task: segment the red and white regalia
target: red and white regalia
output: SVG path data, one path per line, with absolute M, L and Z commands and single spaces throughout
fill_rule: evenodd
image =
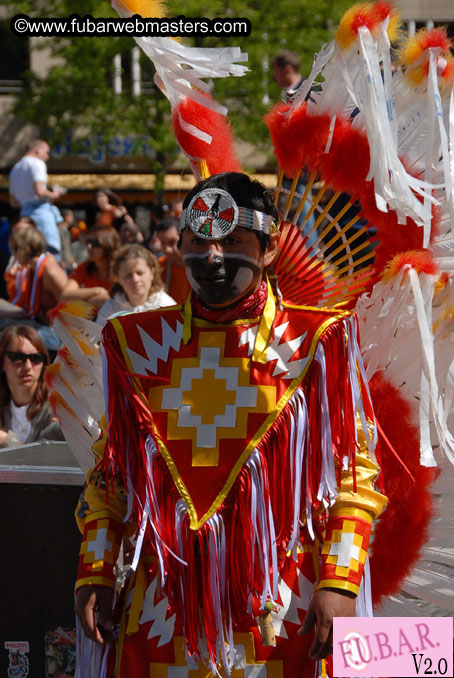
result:
M 77 513 L 83 535 L 77 586 L 92 585 L 114 587 L 114 566 L 124 535 L 134 538 L 136 546 L 131 571 L 117 605 L 119 627 L 115 667 L 112 647 L 109 655 L 110 675 L 155 678 L 224 676 L 274 678 L 314 675 L 314 664 L 307 657 L 313 637 L 296 635 L 315 587 L 346 590 L 365 597 L 362 583 L 372 522 L 382 511 L 387 501 L 373 486 L 378 471 L 374 456 L 375 424 L 357 338 L 356 318 L 349 312 L 291 305 L 278 301 L 265 281 L 250 303 L 243 304 L 227 317 L 192 305 L 117 317 L 108 322 L 103 337 L 107 365 L 108 421 L 105 434 L 94 446 L 99 463 L 91 473 Z M 257 621 L 267 601 L 274 601 L 273 621 L 276 646 L 263 645 Z

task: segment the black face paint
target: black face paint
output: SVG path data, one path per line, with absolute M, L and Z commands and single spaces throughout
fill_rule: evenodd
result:
M 205 304 L 211 306 L 223 305 L 246 294 L 261 277 L 262 272 L 260 262 L 245 255 L 238 254 L 208 255 L 187 254 L 183 256 L 189 282 L 191 286 Z

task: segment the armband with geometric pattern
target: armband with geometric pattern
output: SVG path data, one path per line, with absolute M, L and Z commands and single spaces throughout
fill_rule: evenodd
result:
M 92 514 L 85 519 L 84 531 L 81 545 L 76 587 L 76 590 L 85 585 L 96 585 L 108 587 L 113 589 L 115 585 L 114 566 L 118 557 L 124 532 L 124 524 L 112 519 L 106 511 L 99 511 Z
M 357 508 L 344 508 L 337 514 L 335 509 L 331 511 L 328 521 L 322 551 L 322 560 L 320 574 L 320 580 L 316 589 L 327 588 L 336 588 L 349 591 L 358 594 L 367 554 L 372 523 L 372 518 L 369 513 Z

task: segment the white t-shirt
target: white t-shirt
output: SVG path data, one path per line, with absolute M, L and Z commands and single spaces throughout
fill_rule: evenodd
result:
M 29 405 L 20 406 L 16 406 L 11 399 L 10 403 L 11 419 L 11 428 L 21 443 L 24 443 L 30 434 L 32 423 L 27 417 L 26 412 Z
M 39 181 L 47 185 L 47 168 L 46 164 L 42 159 L 32 156 L 26 155 L 17 163 L 13 167 L 10 174 L 10 192 L 22 206 L 40 199 L 35 192 L 34 182 Z

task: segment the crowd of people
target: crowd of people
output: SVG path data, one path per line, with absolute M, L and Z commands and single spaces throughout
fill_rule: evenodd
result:
M 102 326 L 103 373 L 97 396 L 106 412 L 89 446 L 94 456 L 75 514 L 82 537 L 75 593 L 78 675 L 147 678 L 152 675 L 237 675 L 301 676 L 332 675 L 333 619 L 372 614 L 374 564 L 369 564 L 368 550 L 375 522 L 395 498 L 379 474 L 384 456 L 379 436 L 398 458 L 373 414 L 373 402 L 381 406 L 380 388 L 395 397 L 404 420 L 407 401 L 398 402 L 392 382 L 369 389 L 359 341 L 358 320 L 344 298 L 332 307 L 299 304 L 284 295 L 285 272 L 268 275 L 280 252 L 289 257 L 284 267 L 297 269 L 296 253 L 315 257 L 321 241 L 343 260 L 333 240 L 339 228 L 348 240 L 366 236 L 368 222 L 359 218 L 359 207 L 346 193 L 327 190 L 325 208 L 305 202 L 320 171 L 280 177 L 281 203 L 259 182 L 238 171 L 215 172 L 199 181 L 182 201 L 168 206 L 144 233 L 118 195 L 106 188 L 95 191 L 92 218 L 82 223 L 71 208 L 59 210 L 64 189 L 47 187 L 48 143 L 37 138 L 11 172 L 11 204 L 21 210 L 10 229 L 5 298 L 0 303 L 0 448 L 46 439 L 63 439 L 61 428 L 50 407 L 45 374 L 61 343 L 50 325 L 51 310 L 63 302 L 81 301 L 93 306 L 97 323 Z M 298 103 L 303 82 L 298 55 L 285 51 L 270 62 L 287 104 Z M 281 227 L 286 219 L 298 227 L 286 249 Z M 128 561 L 124 582 L 120 583 L 115 566 Z M 309 89 L 304 101 L 317 99 L 317 85 Z M 303 272 L 291 282 L 309 288 Z M 83 400 L 85 382 L 81 390 L 72 400 Z M 358 115 L 355 108 L 347 118 L 348 124 Z M 359 266 L 354 250 L 347 255 Z M 137 317 L 133 313 L 160 309 Z M 74 412 L 81 429 L 85 422 Z M 94 335 L 100 328 L 90 322 Z
M 93 217 L 88 225 L 82 220 L 76 220 L 74 210 L 69 207 L 58 208 L 55 204 L 64 194 L 63 189 L 48 189 L 46 163 L 49 156 L 49 145 L 43 140 L 38 139 L 31 142 L 25 155 L 13 168 L 10 179 L 11 205 L 20 209 L 19 215 L 10 221 L 10 233 L 1 276 L 4 283 L 0 300 L 0 366 L 2 382 L 0 397 L 4 406 L 0 423 L 0 448 L 55 436 L 63 439 L 58 423 L 53 420 L 44 383 L 45 368 L 55 357 L 61 342 L 50 327 L 49 312 L 62 302 L 81 300 L 96 308 L 98 323 L 104 324 L 113 315 L 126 312 L 146 310 L 183 303 L 189 291 L 183 260 L 178 250 L 180 202 L 164 206 L 162 219 L 152 219 L 151 232 L 145 233 L 137 225 L 118 195 L 107 188 L 96 190 L 93 201 Z

